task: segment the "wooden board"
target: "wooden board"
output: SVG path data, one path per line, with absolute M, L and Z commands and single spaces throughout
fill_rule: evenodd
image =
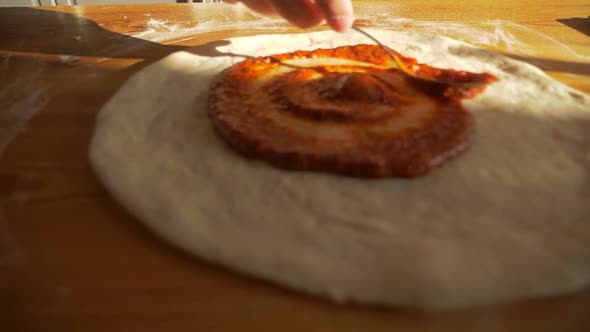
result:
M 333 304 L 224 271 L 170 248 L 128 215 L 103 189 L 90 168 L 87 155 L 95 117 L 101 106 L 134 72 L 174 51 L 232 36 L 298 31 L 277 20 L 268 21 L 237 7 L 220 4 L 103 6 L 0 9 L 0 331 L 13 331 L 303 331 L 590 331 L 590 290 L 561 297 L 447 313 L 430 313 L 398 309 L 375 309 Z M 566 24 L 567 20 L 590 13 L 590 4 L 581 0 L 501 1 L 381 1 L 355 1 L 360 24 L 395 29 L 410 29 L 458 37 L 538 65 L 563 83 L 590 93 L 590 37 Z M 137 34 L 162 41 L 158 42 L 132 37 Z

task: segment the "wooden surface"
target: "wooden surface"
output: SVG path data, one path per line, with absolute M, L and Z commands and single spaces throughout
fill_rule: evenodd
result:
M 447 313 L 430 313 L 397 309 L 374 309 L 337 305 L 233 274 L 182 254 L 161 242 L 121 208 L 106 193 L 89 168 L 87 152 L 95 116 L 102 105 L 132 73 L 174 51 L 227 37 L 260 33 L 297 31 L 276 20 L 262 19 L 236 7 L 220 4 L 170 5 L 28 8 L 0 8 L 0 331 L 370 331 L 590 331 L 590 290 L 561 297 Z M 360 24 L 395 29 L 414 29 L 463 39 L 534 63 L 562 82 L 590 93 L 590 44 L 588 16 L 590 4 L 585 0 L 521 1 L 506 0 L 384 1 L 355 1 Z M 134 38 L 137 33 L 160 43 Z

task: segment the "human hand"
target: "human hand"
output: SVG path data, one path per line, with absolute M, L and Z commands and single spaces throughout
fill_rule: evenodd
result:
M 343 31 L 351 27 L 353 22 L 353 9 L 351 0 L 224 0 L 224 2 L 233 4 L 241 2 L 251 9 L 262 14 L 271 16 L 278 15 L 284 18 L 291 23 L 301 28 L 310 28 L 318 25 L 325 21 L 329 24 L 332 29 L 338 31 Z

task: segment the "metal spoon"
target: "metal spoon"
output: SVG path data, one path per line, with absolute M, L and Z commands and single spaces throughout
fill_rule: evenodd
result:
M 463 87 L 468 88 L 479 87 L 487 85 L 489 83 L 479 82 L 455 82 L 449 81 L 439 80 L 432 78 L 421 77 L 416 75 L 410 68 L 408 68 L 402 59 L 394 53 L 390 51 L 388 47 L 387 47 L 370 34 L 356 26 L 352 25 L 352 29 L 362 34 L 370 39 L 380 46 L 394 61 L 398 68 L 406 75 L 415 79 L 438 84 L 442 84 L 451 85 L 455 87 Z

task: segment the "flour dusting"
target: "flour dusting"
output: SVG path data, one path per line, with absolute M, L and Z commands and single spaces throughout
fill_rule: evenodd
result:
M 46 88 L 35 86 L 28 80 L 22 79 L 6 85 L 0 91 L 0 158 L 3 151 L 17 134 L 22 131 L 25 126 L 27 121 L 36 113 L 44 108 L 50 100 L 49 94 Z
M 523 40 L 537 40 L 545 45 L 543 53 L 550 49 L 565 56 L 570 55 L 575 59 L 589 59 L 589 56 L 581 55 L 571 48 L 557 40 L 531 28 L 506 20 L 485 20 L 480 22 L 467 24 L 455 22 L 439 22 L 393 17 L 389 14 L 381 14 L 366 16 L 358 15 L 355 20 L 368 27 L 401 31 L 411 29 L 412 31 L 446 37 L 466 42 L 475 46 L 483 47 L 500 48 L 515 55 L 526 56 L 543 56 L 531 46 L 537 43 L 528 43 Z M 212 20 L 201 21 L 197 25 L 187 28 L 181 28 L 168 22 L 151 19 L 148 22 L 146 30 L 133 36 L 155 42 L 181 41 L 185 38 L 189 39 L 198 34 L 214 31 L 247 30 L 267 34 L 291 32 L 293 28 L 281 18 L 269 18 L 243 9 L 239 14 L 249 19 L 236 22 L 235 18 L 225 17 Z
M 146 25 L 147 29 L 133 37 L 142 37 L 148 40 L 155 35 L 163 34 L 167 34 L 175 32 L 179 30 L 179 26 L 175 24 L 171 24 L 165 20 L 161 20 L 150 18 Z
M 535 39 L 539 39 L 541 43 L 545 45 L 544 49 L 540 53 L 546 53 L 549 48 L 556 47 L 561 51 L 565 51 L 566 53 L 571 55 L 582 60 L 586 60 L 590 59 L 590 56 L 577 53 L 575 50 L 554 38 L 546 35 L 540 32 L 533 29 L 514 22 L 510 22 L 500 21 L 505 25 L 522 31 L 527 33 L 530 37 L 534 37 Z

